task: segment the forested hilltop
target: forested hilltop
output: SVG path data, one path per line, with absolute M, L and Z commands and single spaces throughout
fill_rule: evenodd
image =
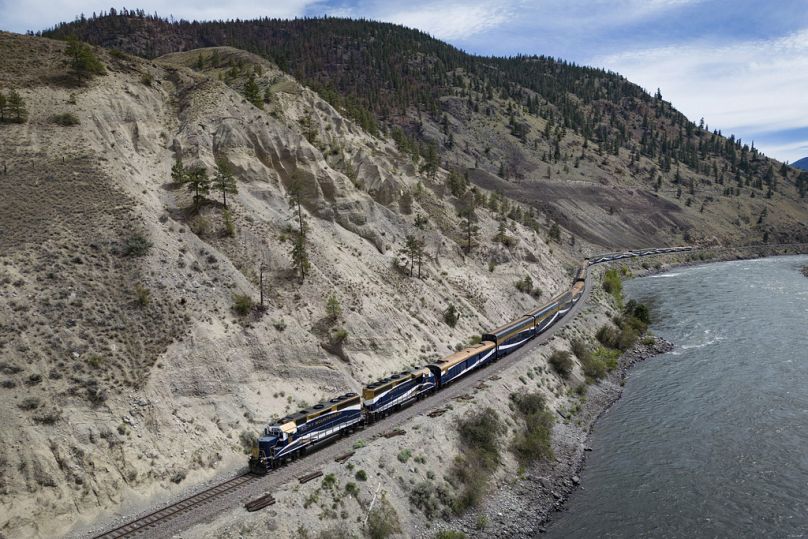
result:
M 228 45 L 262 55 L 312 88 L 372 134 L 387 134 L 428 173 L 441 164 L 457 173 L 448 187 L 457 195 L 471 182 L 522 200 L 547 212 L 575 235 L 604 246 L 617 247 L 669 241 L 717 241 L 721 243 L 808 240 L 808 230 L 801 219 L 808 183 L 808 174 L 767 158 L 752 145 L 685 117 L 657 92 L 653 95 L 617 74 L 542 56 L 484 57 L 468 54 L 419 31 L 388 23 L 332 18 L 206 22 L 170 21 L 133 11 L 113 12 L 60 25 L 44 34 L 58 39 L 73 35 L 91 43 L 147 57 L 208 46 Z M 237 76 L 239 66 L 232 66 L 231 76 Z

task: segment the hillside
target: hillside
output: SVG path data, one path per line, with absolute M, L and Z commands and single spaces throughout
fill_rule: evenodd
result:
M 245 464 L 245 448 L 270 417 L 283 415 L 313 401 L 448 354 L 485 327 L 493 327 L 520 314 L 567 285 L 585 242 L 566 248 L 551 242 L 552 222 L 543 214 L 486 191 L 470 190 L 462 200 L 446 192 L 447 171 L 424 174 L 390 140 L 371 136 L 306 88 L 262 58 L 231 48 L 208 49 L 146 61 L 120 53 L 98 52 L 105 74 L 81 78 L 67 68 L 64 42 L 0 32 L 0 88 L 17 91 L 28 106 L 27 122 L 0 124 L 0 144 L 4 148 L 0 220 L 0 365 L 2 369 L 0 455 L 2 472 L 0 532 L 10 536 L 54 536 L 109 511 L 127 510 Z M 215 189 L 196 207 L 188 189 L 172 181 L 171 168 L 180 157 L 185 167 L 204 167 L 212 176 L 217 159 L 232 168 L 239 193 L 228 195 L 227 213 Z M 489 201 L 520 215 L 519 222 L 481 207 L 471 219 L 480 232 L 469 253 L 459 211 L 470 199 Z M 300 215 L 288 197 L 300 192 L 310 267 L 302 284 L 291 262 Z M 409 234 L 423 244 L 421 278 L 409 275 L 407 254 L 400 254 Z M 262 267 L 266 307 L 239 314 L 235 305 L 239 293 L 259 302 Z M 267 99 L 256 106 L 240 94 L 252 82 Z M 443 321 L 450 304 L 461 314 L 455 328 Z M 328 315 L 325 304 L 334 296 L 342 314 Z M 513 286 L 528 275 L 533 284 L 523 293 Z M 201 55 L 206 67 L 199 72 L 189 68 Z
M 45 34 L 56 38 L 74 34 L 92 43 L 149 57 L 209 45 L 231 45 L 270 58 L 370 131 L 383 130 L 396 140 L 398 148 L 430 163 L 439 162 L 481 186 L 503 192 L 544 211 L 581 238 L 611 249 L 672 241 L 716 241 L 723 244 L 805 240 L 808 236 L 804 215 L 808 177 L 765 156 L 742 141 L 684 117 L 658 94 L 653 96 L 617 74 L 544 57 L 491 58 L 470 55 L 415 30 L 384 23 L 340 19 L 268 20 L 217 22 L 169 22 L 135 13 L 124 12 L 61 25 Z
M 792 167 L 795 168 L 806 171 L 808 171 L 808 157 L 805 157 L 791 164 Z

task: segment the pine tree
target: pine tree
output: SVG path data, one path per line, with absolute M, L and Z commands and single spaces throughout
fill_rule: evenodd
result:
M 292 177 L 287 191 L 288 203 L 290 208 L 296 211 L 298 220 L 298 229 L 292 251 L 292 260 L 294 269 L 300 273 L 300 278 L 301 284 L 305 279 L 306 274 L 310 266 L 306 244 L 306 224 L 302 209 L 303 183 L 299 172 L 297 170 Z
M 418 258 L 420 249 L 420 241 L 413 235 L 406 235 L 405 242 L 402 252 L 409 258 L 409 276 L 412 277 L 416 260 Z
M 326 305 L 326 313 L 328 317 L 332 322 L 336 322 L 342 312 L 341 306 L 335 294 L 331 294 L 327 300 Z
M 181 158 L 179 156 L 172 167 L 171 172 L 171 176 L 174 183 L 179 184 L 184 184 L 186 179 L 187 171 L 184 166 Z
M 209 194 L 211 183 L 206 170 L 202 165 L 194 168 L 187 169 L 184 176 L 184 181 L 189 191 L 194 194 L 193 200 L 195 208 L 198 208 L 201 201 L 205 196 Z
M 226 209 L 227 207 L 227 194 L 237 194 L 238 190 L 236 181 L 233 175 L 232 170 L 228 162 L 223 159 L 218 159 L 216 162 L 216 172 L 214 178 L 214 186 L 216 190 L 220 191 L 223 197 L 223 204 Z
M 476 224 L 477 219 L 476 212 L 476 199 L 470 191 L 463 199 L 458 214 L 461 218 L 461 224 L 466 241 L 465 250 L 468 255 L 471 251 L 475 242 L 479 236 L 479 228 Z
M 0 123 L 4 122 L 5 120 L 5 113 L 7 106 L 7 99 L 4 93 L 0 91 Z
M 103 64 L 93 52 L 90 46 L 85 43 L 80 42 L 74 35 L 67 38 L 67 46 L 64 54 L 69 57 L 69 65 L 74 72 L 80 79 L 92 77 L 94 75 L 102 75 L 106 72 Z
M 7 107 L 9 114 L 11 120 L 17 123 L 23 123 L 27 118 L 27 111 L 24 100 L 16 90 L 11 90 L 7 98 Z
M 255 79 L 255 75 L 251 74 L 244 86 L 244 94 L 246 99 L 251 103 L 258 108 L 263 108 L 263 102 L 262 95 Z

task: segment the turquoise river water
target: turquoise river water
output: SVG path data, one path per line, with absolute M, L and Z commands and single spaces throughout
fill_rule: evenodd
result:
M 709 264 L 625 282 L 626 297 L 649 303 L 653 318 L 652 331 L 676 344 L 673 352 L 650 359 L 631 370 L 621 399 L 598 421 L 588 444 L 593 447 L 581 476 L 583 489 L 576 491 L 544 535 L 552 537 L 808 537 L 808 279 L 798 271 L 808 263 L 808 255 Z

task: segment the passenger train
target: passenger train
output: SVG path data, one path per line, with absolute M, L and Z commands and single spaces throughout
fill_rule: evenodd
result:
M 565 315 L 583 295 L 588 266 L 634 257 L 690 251 L 693 247 L 669 247 L 671 248 L 644 249 L 599 255 L 585 260 L 577 270 L 571 288 L 540 307 L 509 323 L 483 334 L 480 343 L 466 348 L 436 362 L 408 371 L 404 371 L 374 382 L 364 387 L 361 395 L 348 392 L 268 424 L 252 449 L 249 465 L 251 472 L 262 474 L 288 461 L 305 455 L 307 451 L 338 436 L 375 421 L 418 399 L 424 398 L 456 381 L 472 371 L 484 367 L 517 350 L 534 337 L 546 331 Z

